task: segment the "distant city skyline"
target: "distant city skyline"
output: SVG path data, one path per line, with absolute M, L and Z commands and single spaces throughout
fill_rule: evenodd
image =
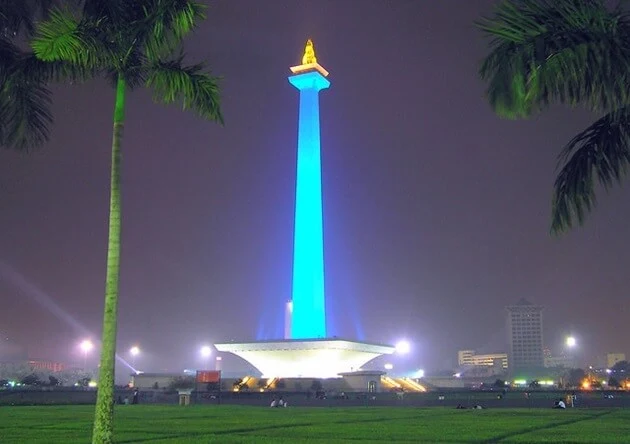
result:
M 560 350 L 568 333 L 577 334 L 579 360 L 590 363 L 609 352 L 629 353 L 625 339 L 630 333 L 627 298 L 630 240 L 625 236 L 630 204 L 622 187 L 600 195 L 599 205 L 584 226 L 556 239 L 549 235 L 551 193 L 556 155 L 571 137 L 595 119 L 589 112 L 556 107 L 527 121 L 503 121 L 489 110 L 477 69 L 488 47 L 473 22 L 492 11 L 493 0 L 446 2 L 347 0 L 297 0 L 212 2 L 207 21 L 186 41 L 192 59 L 206 59 L 214 74 L 221 76 L 226 127 L 211 125 L 178 110 L 154 105 L 149 93 L 137 91 L 130 95 L 126 133 L 123 204 L 125 215 L 122 244 L 119 332 L 120 354 L 136 343 L 144 350 L 137 363 L 160 371 L 201 366 L 200 346 L 245 337 L 281 337 L 286 300 L 290 299 L 297 129 L 286 123 L 295 119 L 295 91 L 286 85 L 287 62 L 298 63 L 305 38 L 312 38 L 335 81 L 335 94 L 322 95 L 322 133 L 326 287 L 330 300 L 329 334 L 362 340 L 395 342 L 405 336 L 414 346 L 410 355 L 393 364 L 398 368 L 450 368 L 456 364 L 457 350 L 507 351 L 504 307 L 524 298 L 545 307 L 544 346 Z M 100 337 L 104 280 L 112 90 L 104 80 L 75 85 L 53 85 L 55 125 L 50 142 L 29 156 L 0 150 L 0 329 L 31 358 L 80 363 L 79 340 Z M 226 357 L 224 369 L 237 364 Z M 121 363 L 118 374 L 130 371 Z
M 541 367 L 552 368 L 559 367 L 570 368 L 581 367 L 610 368 L 618 362 L 626 360 L 625 352 L 606 350 L 599 350 L 593 351 L 594 358 L 587 361 L 578 361 L 574 348 L 578 344 L 573 336 L 567 336 L 563 346 L 552 349 L 543 343 L 541 351 L 543 358 Z M 83 368 L 82 357 L 76 356 L 68 361 L 59 360 L 55 358 L 41 360 L 41 356 L 31 356 L 26 353 L 26 348 L 12 343 L 9 338 L 0 334 L 2 341 L 0 345 L 0 363 L 20 363 L 44 370 L 51 370 L 50 366 L 54 366 L 56 371 L 67 368 Z M 469 367 L 496 367 L 495 372 L 501 372 L 508 368 L 508 356 L 513 355 L 512 349 L 508 346 L 507 351 L 499 350 L 480 352 L 469 349 L 457 351 L 457 357 L 452 367 L 453 371 L 465 369 Z M 523 310 L 541 313 L 544 307 L 537 306 L 529 301 L 522 299 L 504 308 L 508 311 L 508 322 L 505 331 L 508 341 L 521 338 L 524 332 L 519 331 L 526 327 L 520 318 Z M 127 351 L 132 361 L 140 352 L 140 348 L 135 344 Z M 516 323 L 519 329 L 515 337 L 511 338 L 514 313 L 519 318 Z M 227 369 L 229 374 L 240 374 L 239 365 Z M 229 354 L 216 355 L 217 365 L 221 364 L 225 356 L 229 359 Z M 213 354 L 212 349 L 206 345 L 202 347 L 202 354 Z M 440 368 L 428 366 L 435 371 L 442 371 L 452 369 L 445 367 Z M 155 370 L 150 362 L 146 368 L 150 371 Z M 371 367 L 377 366 L 381 359 L 369 365 Z M 77 343 L 76 348 L 81 349 L 83 343 Z M 517 363 L 515 368 L 523 367 L 523 363 Z M 385 360 L 391 361 L 393 357 L 384 357 Z M 404 341 L 408 348 L 412 345 Z M 124 351 L 120 351 L 119 355 L 124 355 Z M 460 375 L 465 377 L 466 371 Z M 536 320 L 541 320 L 537 315 Z

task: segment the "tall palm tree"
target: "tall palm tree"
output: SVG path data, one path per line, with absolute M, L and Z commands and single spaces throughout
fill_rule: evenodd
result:
M 98 391 L 93 434 L 93 443 L 111 443 L 113 436 L 114 372 L 116 344 L 118 296 L 120 261 L 121 203 L 120 166 L 127 91 L 144 85 L 153 90 L 155 100 L 167 104 L 180 101 L 184 109 L 191 109 L 207 120 L 222 123 L 217 79 L 206 72 L 202 64 L 184 66 L 183 53 L 179 52 L 183 38 L 204 18 L 204 5 L 190 0 L 86 0 L 79 16 L 63 10 L 54 10 L 47 21 L 39 24 L 33 46 L 36 55 L 44 61 L 66 61 L 84 69 L 99 71 L 115 84 L 115 99 L 113 123 L 110 206 L 105 298 Z
M 69 77 L 74 79 L 80 76 L 80 71 L 64 63 L 45 63 L 36 59 L 32 53 L 23 50 L 21 43 L 32 37 L 34 30 L 34 20 L 39 17 L 44 17 L 56 1 L 50 0 L 3 0 L 0 4 L 0 146 L 22 150 L 34 148 L 47 140 L 52 119 L 49 109 L 51 94 L 47 87 L 48 82 Z
M 487 97 L 493 109 L 504 118 L 526 118 L 554 103 L 584 106 L 596 113 L 599 119 L 569 141 L 559 155 L 552 202 L 552 232 L 558 234 L 567 230 L 577 222 L 581 225 L 596 203 L 596 181 L 606 190 L 624 178 L 630 159 L 630 16 L 622 7 L 608 8 L 604 0 L 504 0 L 496 8 L 492 17 L 483 19 L 477 24 L 485 34 L 491 38 L 489 54 L 481 64 L 480 77 L 487 82 Z

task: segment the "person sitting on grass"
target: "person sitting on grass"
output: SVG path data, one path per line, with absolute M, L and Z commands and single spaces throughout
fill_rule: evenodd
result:
M 558 399 L 560 400 L 555 401 L 554 406 L 553 408 L 558 409 L 565 409 L 566 407 L 566 405 L 562 399 Z

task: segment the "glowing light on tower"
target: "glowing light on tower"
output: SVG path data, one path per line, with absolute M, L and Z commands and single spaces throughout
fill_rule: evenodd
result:
M 322 206 L 319 106 L 319 91 L 329 87 L 330 83 L 326 78 L 328 72 L 317 63 L 312 41 L 308 39 L 301 65 L 290 68 L 293 74 L 289 78 L 289 82 L 300 91 L 298 134 L 297 173 L 294 242 L 291 332 L 292 339 L 300 339 L 326 337 L 326 323 L 325 308 Z
M 292 320 L 293 302 L 289 300 L 286 304 L 285 309 L 285 325 L 284 338 L 287 339 L 291 339 L 291 328 Z

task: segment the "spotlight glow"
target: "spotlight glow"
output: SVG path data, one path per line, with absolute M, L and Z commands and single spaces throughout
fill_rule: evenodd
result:
M 94 347 L 93 342 L 89 340 L 85 340 L 81 342 L 79 346 L 82 351 L 86 354 L 91 351 Z
M 201 347 L 200 352 L 202 357 L 206 358 L 211 356 L 212 355 L 212 351 L 211 347 L 206 345 L 206 346 Z
M 576 346 L 577 344 L 575 337 L 571 336 L 570 336 L 566 338 L 566 345 L 567 347 L 572 348 Z
M 138 346 L 133 346 L 129 351 L 131 355 L 135 357 L 136 356 L 140 353 L 140 350 Z
M 410 343 L 406 340 L 402 340 L 397 343 L 395 347 L 398 354 L 407 354 L 411 351 L 411 347 Z

